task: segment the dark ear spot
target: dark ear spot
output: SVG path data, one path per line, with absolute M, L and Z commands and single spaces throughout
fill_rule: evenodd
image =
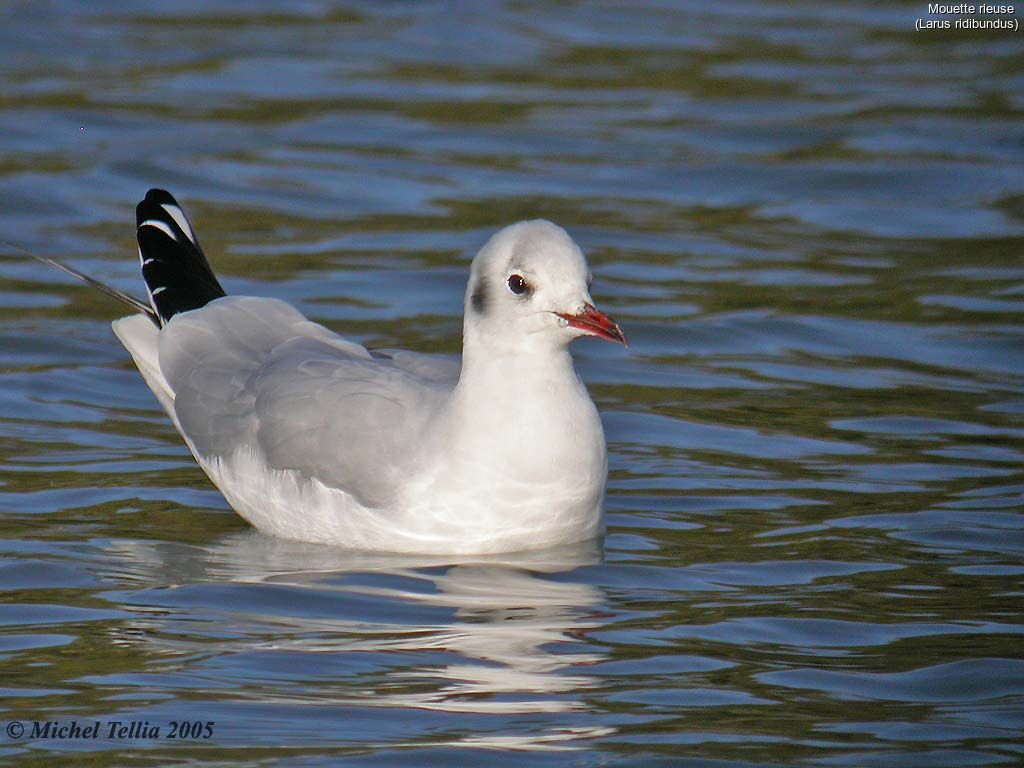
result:
M 472 308 L 476 313 L 481 314 L 485 313 L 488 301 L 488 294 L 486 284 L 483 278 L 479 278 L 474 285 L 471 295 L 471 304 Z

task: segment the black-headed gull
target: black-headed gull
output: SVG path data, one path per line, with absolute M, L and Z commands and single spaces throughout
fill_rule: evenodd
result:
M 473 260 L 465 296 L 462 359 L 395 350 L 370 351 L 305 318 L 297 309 L 277 299 L 225 295 L 180 207 L 168 192 L 151 189 L 136 210 L 139 254 L 152 308 L 122 295 L 140 313 L 114 321 L 112 327 L 201 466 L 236 511 L 257 528 L 274 536 L 380 551 L 465 554 L 511 552 L 587 540 L 601 534 L 607 465 L 605 439 L 597 410 L 574 369 L 568 345 L 584 334 L 626 343 L 618 324 L 595 308 L 589 292 L 590 274 L 584 254 L 563 229 L 545 220 L 520 222 L 495 233 Z

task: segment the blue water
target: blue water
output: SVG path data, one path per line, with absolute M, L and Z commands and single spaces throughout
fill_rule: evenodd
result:
M 0 762 L 46 765 L 679 765 L 938 766 L 1017 765 L 1024 759 L 1024 87 L 1024 38 L 1013 32 L 914 32 L 925 3 L 458 3 L 122 3 L 59 0 L 8 7 L 0 34 L 0 236 L 143 294 L 133 243 L 134 204 L 151 185 L 170 188 L 184 204 L 227 291 L 287 298 L 319 322 L 370 345 L 456 352 L 466 269 L 475 251 L 498 226 L 539 215 L 566 226 L 590 256 L 598 302 L 624 325 L 632 347 L 577 342 L 577 364 L 602 413 L 609 441 L 608 538 L 600 545 L 493 558 L 375 556 L 272 540 L 246 528 L 196 466 L 108 328 L 119 306 L 0 246 Z M 101 725 L 97 738 L 32 736 L 33 723 Z M 196 737 L 169 738 L 180 722 L 212 724 Z M 146 724 L 144 732 L 109 737 L 110 722 Z

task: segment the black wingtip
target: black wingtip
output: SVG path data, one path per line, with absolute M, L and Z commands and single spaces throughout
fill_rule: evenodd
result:
M 216 278 L 182 209 L 173 196 L 164 189 L 152 188 L 136 208 L 137 239 L 143 276 L 149 290 L 152 305 L 163 325 L 177 313 L 198 308 L 226 294 Z
M 182 208 L 173 196 L 165 190 L 157 188 L 151 188 L 143 199 L 136 207 L 136 228 L 140 227 L 145 221 L 156 221 L 164 223 L 172 230 L 174 236 L 181 235 L 201 250 L 198 241 Z

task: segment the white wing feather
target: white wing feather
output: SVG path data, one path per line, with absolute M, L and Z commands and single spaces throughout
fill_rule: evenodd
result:
M 360 504 L 371 508 L 386 504 L 411 464 L 430 416 L 437 413 L 458 377 L 454 362 L 402 351 L 378 356 L 310 321 L 290 305 L 270 298 L 225 297 L 197 310 L 175 316 L 157 336 L 159 383 L 174 397 L 168 409 L 200 461 L 208 465 L 244 449 L 259 454 L 270 469 L 291 470 L 352 495 Z M 126 343 L 136 358 L 151 367 L 153 362 Z

